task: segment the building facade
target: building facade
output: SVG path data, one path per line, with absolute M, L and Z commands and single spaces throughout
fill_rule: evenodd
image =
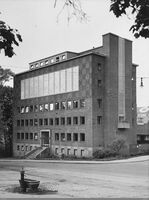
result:
M 15 99 L 14 106 L 14 114 L 13 147 L 14 156 L 21 156 L 26 154 L 36 148 L 42 146 L 48 146 L 54 154 L 59 154 L 72 155 L 86 157 L 92 156 L 93 152 L 100 148 L 108 145 L 115 137 L 119 136 L 125 139 L 128 146 L 136 144 L 136 65 L 132 64 L 132 42 L 110 33 L 103 35 L 103 46 L 91 49 L 80 53 L 66 52 L 30 63 L 30 70 L 16 75 L 14 79 L 14 95 Z

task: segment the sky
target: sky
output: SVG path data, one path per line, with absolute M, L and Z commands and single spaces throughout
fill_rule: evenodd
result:
M 112 12 L 109 12 L 110 6 L 110 0 L 81 0 L 82 8 L 88 15 L 88 21 L 81 23 L 73 17 L 68 24 L 67 16 L 68 17 L 67 9 L 64 9 L 59 16 L 59 13 L 63 6 L 64 0 L 57 0 L 56 8 L 54 8 L 54 4 L 55 0 L 0 0 L 0 20 L 4 21 L 12 27 L 18 29 L 23 39 L 23 41 L 19 47 L 15 47 L 15 51 L 16 55 L 11 58 L 5 57 L 2 51 L 0 54 L 0 65 L 4 68 L 10 68 L 13 72 L 18 73 L 25 71 L 29 69 L 29 63 L 34 61 L 54 55 L 64 51 L 71 51 L 78 52 L 97 47 L 102 45 L 102 35 L 110 32 L 133 41 L 133 63 L 138 64 L 137 71 L 137 107 L 145 106 L 149 106 L 149 94 L 148 90 L 149 82 L 149 67 L 148 63 L 149 47 L 149 39 L 140 38 L 136 40 L 133 35 L 129 30 L 134 21 L 134 17 L 126 16 L 116 18 Z M 143 77 L 143 81 L 144 87 L 140 87 L 140 78 Z M 12 85 L 12 82 L 8 84 Z

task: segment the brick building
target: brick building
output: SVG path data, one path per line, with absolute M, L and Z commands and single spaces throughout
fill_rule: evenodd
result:
M 94 151 L 99 148 L 108 145 L 117 136 L 121 136 L 126 140 L 128 147 L 132 144 L 136 144 L 136 65 L 132 64 L 132 42 L 110 33 L 103 35 L 103 46 L 102 46 L 78 53 L 70 52 L 64 52 L 57 55 L 46 58 L 30 63 L 30 70 L 16 75 L 14 79 L 14 94 L 15 98 L 14 107 L 14 125 L 13 138 L 14 156 L 19 156 L 24 155 L 36 148 L 44 149 L 46 147 L 50 147 L 54 154 L 61 154 L 81 156 L 91 156 Z

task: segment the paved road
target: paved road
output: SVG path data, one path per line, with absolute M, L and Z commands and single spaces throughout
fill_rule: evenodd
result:
M 41 184 L 58 189 L 58 193 L 53 195 L 45 195 L 41 197 L 105 197 L 141 197 L 149 197 L 149 161 L 131 162 L 111 163 L 107 164 L 103 163 L 97 164 L 85 164 L 79 163 L 75 164 L 69 163 L 61 163 L 41 162 L 27 161 L 20 160 L 22 161 L 0 161 L 0 176 L 3 182 L 3 185 L 0 181 L 0 193 L 6 198 L 8 194 L 5 190 L 5 188 L 14 184 L 18 184 L 18 180 L 20 176 L 19 171 L 23 165 L 26 171 L 27 177 L 36 179 L 41 181 Z M 25 197 L 18 194 L 12 194 L 12 197 Z M 38 197 L 35 195 L 30 195 L 33 197 Z

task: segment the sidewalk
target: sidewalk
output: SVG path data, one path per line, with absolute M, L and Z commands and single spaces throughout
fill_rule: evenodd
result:
M 30 160 L 24 159 L 11 159 L 13 158 L 0 159 L 0 162 L 8 162 L 6 161 L 13 162 L 32 162 L 49 163 L 57 163 L 74 164 L 108 164 L 123 163 L 138 162 L 149 161 L 149 155 L 144 155 L 146 156 L 141 156 L 130 158 L 117 160 L 105 161 L 101 161 L 85 160 L 34 160 L 28 159 Z

